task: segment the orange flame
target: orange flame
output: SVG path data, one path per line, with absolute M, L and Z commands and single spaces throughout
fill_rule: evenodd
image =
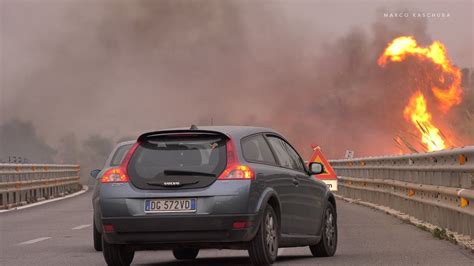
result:
M 446 147 L 445 141 L 441 135 L 439 129 L 435 127 L 432 123 L 432 118 L 431 114 L 427 110 L 426 101 L 422 93 L 419 91 L 412 95 L 408 104 L 404 110 L 404 115 L 407 120 L 411 120 L 412 122 L 422 134 L 422 143 L 426 144 L 429 151 L 433 151 L 445 149 Z
M 420 47 L 412 36 L 404 36 L 395 39 L 389 44 L 382 55 L 378 58 L 378 65 L 383 67 L 389 62 L 401 62 L 410 56 L 421 62 L 432 62 L 440 72 L 441 74 L 431 73 L 431 77 L 430 84 L 439 84 L 439 86 L 435 85 L 430 85 L 433 94 L 439 103 L 438 107 L 444 114 L 453 106 L 459 104 L 462 100 L 461 77 L 461 73 L 460 69 L 452 65 L 446 53 L 446 49 L 442 43 L 436 41 L 427 47 Z M 404 110 L 404 115 L 407 120 L 411 121 L 421 134 L 421 142 L 427 146 L 428 151 L 442 150 L 446 148 L 446 143 L 450 142 L 432 122 L 432 115 L 427 110 L 427 102 L 419 87 L 411 97 L 408 104 Z

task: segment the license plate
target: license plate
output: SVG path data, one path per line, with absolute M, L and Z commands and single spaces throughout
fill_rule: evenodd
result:
M 152 200 L 145 200 L 145 212 L 148 213 L 171 212 L 196 212 L 196 199 L 154 199 Z

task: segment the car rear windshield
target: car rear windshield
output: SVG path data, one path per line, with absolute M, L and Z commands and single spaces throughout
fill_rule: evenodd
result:
M 198 176 L 216 177 L 223 171 L 226 165 L 226 140 L 223 136 L 217 135 L 196 135 L 187 136 L 179 135 L 167 135 L 148 139 L 137 148 L 129 163 L 128 172 L 132 179 L 143 181 L 137 183 L 142 183 L 150 181 L 159 181 L 164 179 L 168 176 L 189 176 L 200 177 Z

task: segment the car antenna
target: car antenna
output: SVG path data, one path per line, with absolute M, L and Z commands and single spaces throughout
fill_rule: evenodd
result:
M 196 125 L 192 124 L 190 128 L 190 130 L 197 130 L 198 128 Z

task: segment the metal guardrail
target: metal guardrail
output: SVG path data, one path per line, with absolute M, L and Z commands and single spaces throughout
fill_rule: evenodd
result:
M 79 183 L 79 165 L 64 165 L 42 164 L 0 164 L 0 209 L 6 209 L 60 196 L 80 190 L 81 186 Z
M 372 157 L 342 160 L 334 160 L 330 161 L 338 176 L 338 194 L 348 197 L 386 206 L 403 212 L 430 223 L 470 236 L 474 239 L 474 146 L 435 152 L 397 156 Z

